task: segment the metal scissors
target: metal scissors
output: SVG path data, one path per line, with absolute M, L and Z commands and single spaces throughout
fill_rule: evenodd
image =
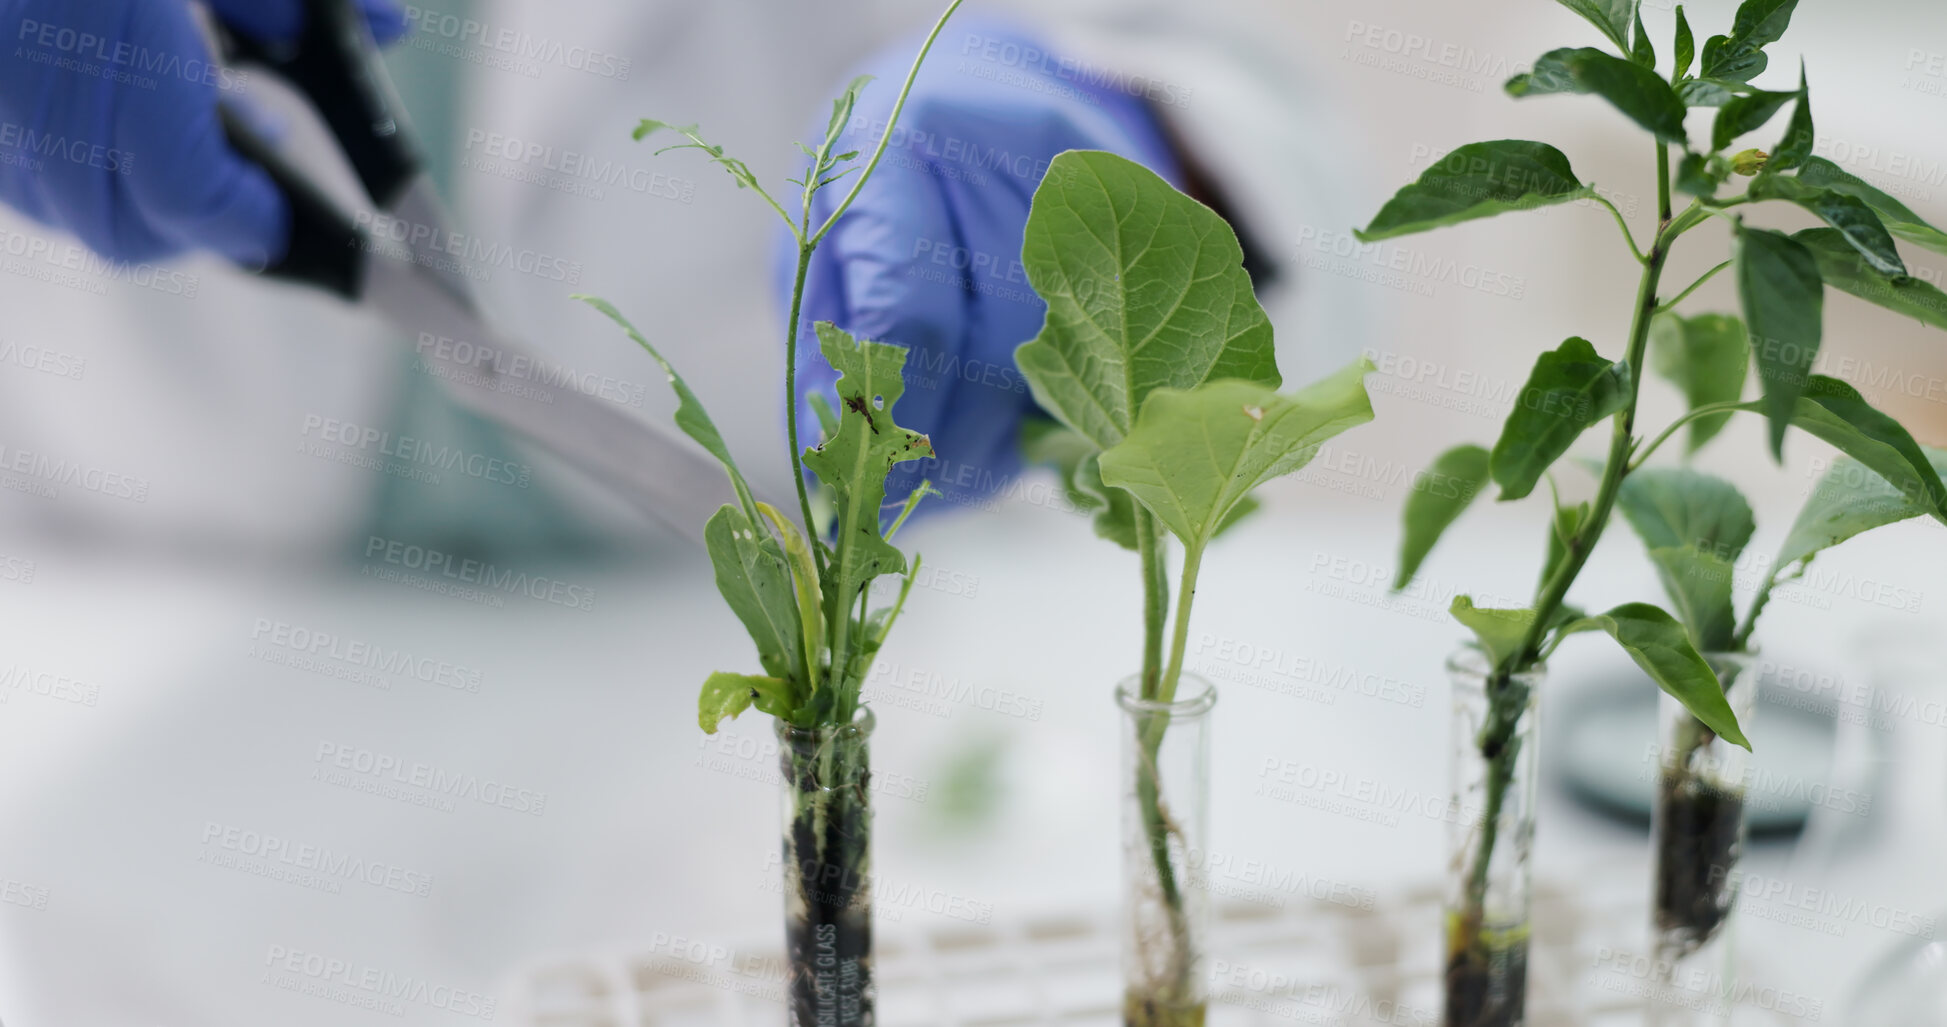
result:
M 460 405 L 509 428 L 609 487 L 653 517 L 697 541 L 706 519 L 733 496 L 725 471 L 704 454 L 615 402 L 571 386 L 547 390 L 548 402 L 538 402 L 527 369 L 545 366 L 532 350 L 498 330 L 484 314 L 475 283 L 444 247 L 452 222 L 435 188 L 371 33 L 352 0 L 306 0 L 303 32 L 291 44 L 262 45 L 213 21 L 213 44 L 226 60 L 261 66 L 286 81 L 316 110 L 372 204 L 362 217 L 344 209 L 229 108 L 222 109 L 225 132 L 239 153 L 261 165 L 288 201 L 292 228 L 286 254 L 257 272 L 266 277 L 317 287 L 374 310 L 415 341 L 425 333 L 454 344 L 419 348 Z M 405 226 L 404 241 L 371 229 L 374 225 Z M 459 360 L 459 355 L 495 354 L 490 362 Z

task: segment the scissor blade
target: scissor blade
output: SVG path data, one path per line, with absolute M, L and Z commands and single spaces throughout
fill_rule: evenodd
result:
M 722 504 L 736 501 L 725 471 L 704 454 L 624 408 L 568 384 L 550 385 L 533 379 L 551 364 L 486 325 L 475 311 L 446 284 L 412 263 L 380 256 L 370 261 L 364 299 L 415 340 L 432 340 L 418 347 L 424 361 L 449 386 L 449 393 L 465 407 L 515 431 L 584 472 L 690 540 L 701 542 L 704 523 Z M 462 351 L 476 358 L 465 362 L 456 358 Z
M 444 250 L 450 239 L 451 219 L 431 177 L 421 171 L 392 204 L 389 214 L 407 234 L 409 245 L 421 274 L 431 275 L 447 287 L 467 305 L 478 308 L 479 304 L 475 284 L 463 271 L 459 262 Z

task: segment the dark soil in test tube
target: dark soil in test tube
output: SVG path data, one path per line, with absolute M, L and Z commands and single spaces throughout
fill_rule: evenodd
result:
M 1738 861 L 1743 800 L 1739 796 L 1680 774 L 1660 774 L 1656 868 L 1655 921 L 1661 937 L 1678 942 L 1684 955 L 1703 945 L 1718 933 L 1729 914 L 1732 899 L 1730 872 Z
M 801 801 L 782 842 L 787 903 L 786 934 L 788 975 L 786 993 L 792 1027 L 871 1027 L 875 1022 L 872 976 L 872 936 L 868 844 L 871 817 L 863 774 L 855 785 L 822 793 L 817 800 Z M 799 786 L 810 785 L 811 775 L 803 763 L 794 769 L 791 753 L 785 753 L 784 769 Z
M 1527 943 L 1526 938 L 1509 946 L 1494 948 L 1479 941 L 1451 954 L 1445 973 L 1445 1004 L 1444 1027 L 1518 1027 L 1524 1022 Z

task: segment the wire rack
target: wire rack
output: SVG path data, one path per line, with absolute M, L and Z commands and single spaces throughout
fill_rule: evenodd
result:
M 1434 1027 L 1439 1023 L 1440 895 L 1426 887 L 1362 908 L 1272 894 L 1219 906 L 1213 914 L 1210 961 L 1213 1027 L 1308 1024 L 1330 1027 Z M 1052 914 L 983 926 L 941 920 L 939 927 L 881 926 L 875 950 L 878 1027 L 1115 1027 L 1120 1022 L 1119 943 L 1113 914 Z M 666 943 L 638 952 L 579 953 L 537 960 L 518 971 L 506 990 L 513 1022 L 524 1027 L 779 1027 L 784 1023 L 782 954 L 774 947 L 745 953 Z M 1538 884 L 1534 896 L 1527 1024 L 1531 1027 L 1636 1027 L 1648 984 L 1631 970 L 1630 955 L 1644 952 L 1645 907 L 1639 866 L 1616 873 L 1590 874 L 1572 891 L 1558 885 Z M 1738 1008 L 1735 1024 L 1791 1024 L 1754 1009 Z

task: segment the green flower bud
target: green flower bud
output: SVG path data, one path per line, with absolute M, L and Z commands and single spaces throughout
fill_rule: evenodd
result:
M 1736 174 L 1747 177 L 1754 175 L 1763 168 L 1768 159 L 1769 155 L 1760 149 L 1753 148 L 1739 152 L 1731 157 L 1731 168 Z

